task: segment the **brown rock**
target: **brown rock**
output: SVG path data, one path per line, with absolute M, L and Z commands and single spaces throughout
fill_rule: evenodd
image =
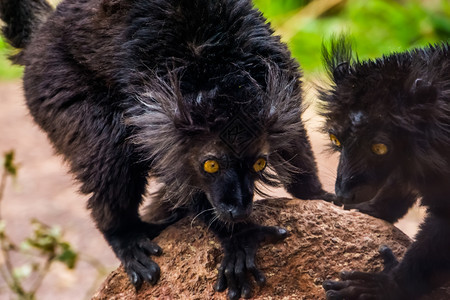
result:
M 387 222 L 356 212 L 347 211 L 323 201 L 308 201 L 284 199 L 271 199 L 256 201 L 254 219 L 261 224 L 281 226 L 289 230 L 290 236 L 279 244 L 263 246 L 258 253 L 258 264 L 267 277 L 267 286 L 256 289 L 254 299 L 324 299 L 324 291 L 321 286 L 323 280 L 337 278 L 340 271 L 354 269 L 365 271 L 377 271 L 382 269 L 382 261 L 378 252 L 379 245 L 385 244 L 392 248 L 395 254 L 401 256 L 412 241 L 401 231 Z M 216 293 L 213 288 L 222 254 L 220 244 L 204 225 L 197 221 L 191 222 L 192 218 L 186 218 L 161 233 L 155 240 L 165 252 L 162 256 L 154 258 L 161 268 L 161 280 L 154 286 L 145 284 L 137 294 L 121 267 L 111 273 L 93 299 L 226 299 L 226 293 Z M 450 299 L 449 294 L 439 290 L 431 299 Z

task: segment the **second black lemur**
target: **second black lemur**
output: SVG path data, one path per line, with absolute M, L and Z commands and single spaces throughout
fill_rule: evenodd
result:
M 259 285 L 265 283 L 265 277 L 255 264 L 255 255 L 260 243 L 277 241 L 286 237 L 286 230 L 278 227 L 263 227 L 251 221 L 254 193 L 260 191 L 258 183 L 274 186 L 281 184 L 294 196 L 303 199 L 334 198 L 322 190 L 310 144 L 301 119 L 302 105 L 301 74 L 297 63 L 258 10 L 254 9 L 250 0 L 65 0 L 54 9 L 43 0 L 0 0 L 0 14 L 5 23 L 3 32 L 10 44 L 22 50 L 12 57 L 13 61 L 25 66 L 24 86 L 27 105 L 35 121 L 47 134 L 57 152 L 63 155 L 81 185 L 81 192 L 90 195 L 88 205 L 96 224 L 124 266 L 132 283 L 139 288 L 143 282 L 156 283 L 160 275 L 160 269 L 150 256 L 162 254 L 160 247 L 152 240 L 169 224 L 190 213 L 205 222 L 223 245 L 224 258 L 219 269 L 216 289 L 221 292 L 227 288 L 229 298 L 249 297 L 252 293 L 251 274 Z M 159 223 L 144 222 L 138 212 L 150 176 L 163 185 L 146 215 L 165 216 Z
M 326 119 L 325 130 L 330 137 L 333 150 L 340 152 L 340 157 L 335 188 L 336 194 L 347 209 L 357 209 L 362 212 L 394 223 L 406 213 L 420 196 L 422 205 L 427 207 L 427 215 L 416 236 L 415 241 L 408 249 L 402 261 L 398 263 L 389 248 L 381 246 L 380 251 L 385 260 L 385 269 L 382 273 L 342 272 L 342 281 L 326 281 L 323 286 L 327 291 L 327 299 L 379 299 L 406 300 L 417 299 L 435 289 L 450 278 L 450 67 L 450 50 L 448 42 L 400 53 L 395 53 L 373 60 L 360 61 L 352 54 L 351 43 L 343 36 L 332 41 L 330 51 L 324 46 L 324 57 L 333 85 L 321 91 L 321 99 L 323 103 L 323 113 Z

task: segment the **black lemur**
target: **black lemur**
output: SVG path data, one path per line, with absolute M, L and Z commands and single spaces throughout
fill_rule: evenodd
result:
M 329 135 L 334 149 L 340 153 L 340 157 L 335 188 L 336 194 L 344 203 L 344 208 L 355 209 L 393 223 L 402 217 L 420 196 L 422 205 L 427 206 L 427 215 L 416 236 L 416 240 L 408 249 L 402 261 L 398 263 L 389 248 L 383 246 L 380 251 L 387 265 L 382 273 L 342 272 L 342 281 L 326 281 L 323 286 L 327 291 L 327 299 L 417 299 L 440 285 L 440 279 L 450 276 L 450 96 L 450 50 L 448 42 L 400 53 L 395 53 L 373 60 L 361 61 L 353 57 L 350 40 L 342 36 L 332 41 L 330 50 L 323 48 L 324 58 L 333 86 L 321 90 L 320 96 L 323 106 L 323 113 L 326 119 L 325 130 Z
M 323 198 L 331 201 L 334 197 L 322 189 L 308 138 L 301 119 L 302 107 L 301 75 L 298 65 L 258 10 L 247 0 L 65 0 L 54 10 L 43 0 L 0 0 L 1 16 L 5 23 L 3 34 L 19 52 L 12 56 L 14 62 L 24 65 L 24 86 L 27 104 L 34 119 L 47 134 L 57 152 L 64 156 L 76 178 L 82 183 L 81 192 L 91 195 L 88 204 L 97 226 L 123 264 L 133 284 L 139 288 L 144 281 L 154 284 L 159 278 L 159 266 L 149 258 L 163 251 L 152 240 L 164 227 L 189 213 L 202 219 L 220 240 L 225 254 L 219 270 L 216 288 L 220 292 L 228 288 L 228 298 L 249 297 L 252 291 L 251 274 L 260 285 L 266 280 L 255 264 L 255 254 L 260 242 L 274 242 L 285 237 L 287 233 L 283 228 L 259 226 L 251 221 L 253 195 L 260 190 L 257 182 L 274 186 L 281 184 L 294 196 L 302 199 Z M 143 222 L 138 212 L 149 176 L 163 184 L 154 201 L 169 216 L 158 224 Z

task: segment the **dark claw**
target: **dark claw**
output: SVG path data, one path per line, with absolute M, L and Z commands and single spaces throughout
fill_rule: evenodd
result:
M 129 277 L 130 281 L 136 289 L 137 290 L 139 290 L 142 285 L 142 281 L 136 272 L 129 271 L 131 272 L 127 272 Z
M 249 283 L 248 281 L 244 283 L 241 289 L 241 297 L 246 299 L 251 298 L 253 293 L 252 292 L 252 287 Z
M 218 277 L 217 281 L 215 285 L 215 290 L 219 292 L 224 292 L 227 287 L 227 283 L 226 278 L 225 278 L 223 269 L 219 268 L 218 273 Z
M 144 281 L 146 281 L 153 285 L 159 280 L 160 273 L 160 269 L 158 265 L 149 258 L 144 261 L 138 258 L 137 259 L 130 260 L 126 262 L 125 269 L 130 279 L 131 283 L 138 289 L 139 289 Z
M 380 254 L 384 255 L 388 255 L 391 254 L 395 259 L 395 256 L 393 254 L 391 249 L 386 245 L 381 245 L 379 248 L 379 250 Z
M 234 269 L 232 265 L 232 263 L 229 263 L 225 270 L 225 278 L 226 278 L 229 291 L 236 291 L 237 289 L 237 284 L 235 278 Z
M 330 290 L 326 292 L 326 299 L 329 300 L 343 300 L 343 298 L 340 294 L 340 293 L 333 290 Z
M 350 273 L 350 271 L 341 271 L 339 274 L 339 275 L 342 280 L 346 280 L 347 276 L 348 277 Z
M 240 295 L 237 290 L 238 289 L 230 289 L 230 287 L 228 291 L 227 298 L 230 300 L 235 300 L 239 299 Z
M 323 282 L 322 286 L 326 291 L 331 290 L 340 290 L 345 288 L 349 286 L 349 282 L 345 281 L 339 281 L 327 280 Z
M 160 256 L 162 253 L 162 249 L 155 243 L 148 239 L 145 239 L 139 242 L 138 247 L 142 248 L 144 251 L 145 252 L 150 255 Z
M 151 260 L 152 264 L 153 265 L 149 268 L 149 272 L 147 278 L 148 278 L 148 282 L 152 284 L 152 285 L 157 284 L 155 283 L 159 280 L 160 274 L 160 269 L 158 265 L 152 261 Z
M 148 282 L 149 282 L 153 284 L 152 281 L 153 283 L 153 276 L 151 274 L 147 274 L 147 278 L 146 278 Z
M 265 244 L 270 243 L 275 243 L 284 239 L 288 236 L 288 232 L 286 229 L 279 227 L 274 226 L 272 227 L 263 227 L 261 228 L 261 232 L 259 232 L 258 244 L 261 243 Z
M 283 228 L 279 228 L 278 231 L 278 233 L 280 240 L 286 238 L 288 234 L 288 231 L 287 230 Z
M 252 270 L 252 275 L 253 275 L 258 286 L 264 286 L 266 283 L 266 278 L 265 276 L 260 270 L 256 269 L 253 272 Z
M 335 281 L 330 280 L 326 280 L 322 283 L 322 287 L 327 291 L 332 289 L 336 289 L 335 286 L 337 282 Z

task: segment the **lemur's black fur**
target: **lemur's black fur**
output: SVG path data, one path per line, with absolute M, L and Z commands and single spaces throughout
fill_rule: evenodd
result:
M 450 274 L 450 81 L 450 48 L 448 42 L 400 53 L 394 53 L 375 60 L 361 61 L 353 57 L 350 42 L 343 36 L 331 42 L 331 50 L 324 49 L 324 57 L 333 85 L 321 91 L 321 98 L 326 119 L 325 131 L 331 136 L 334 149 L 341 152 L 336 183 L 336 194 L 344 203 L 345 208 L 354 208 L 367 214 L 393 222 L 401 218 L 420 196 L 422 205 L 427 207 L 428 213 L 413 243 L 406 253 L 399 265 L 388 248 L 382 248 L 382 253 L 390 264 L 382 273 L 343 272 L 342 281 L 326 281 L 324 285 L 328 299 L 417 299 L 437 287 L 443 278 L 448 279 Z
M 322 190 L 308 138 L 301 120 L 301 76 L 298 65 L 259 12 L 246 0 L 65 0 L 53 11 L 44 0 L 0 0 L 0 16 L 6 23 L 3 33 L 12 45 L 23 49 L 13 60 L 25 66 L 24 85 L 27 104 L 34 119 L 48 135 L 58 153 L 63 154 L 76 178 L 82 183 L 81 192 L 91 195 L 88 205 L 97 226 L 122 262 L 133 284 L 138 288 L 144 280 L 153 284 L 159 279 L 159 267 L 148 256 L 161 254 L 161 250 L 152 240 L 163 228 L 188 212 L 197 215 L 206 222 L 222 243 L 225 253 L 216 288 L 221 291 L 228 287 L 229 298 L 247 297 L 253 292 L 247 274 L 251 273 L 259 284 L 264 283 L 264 276 L 255 265 L 254 258 L 259 242 L 283 239 L 287 231 L 274 227 L 262 227 L 250 221 L 255 184 L 259 182 L 271 185 L 283 184 L 292 195 L 304 199 L 333 197 Z M 138 213 L 149 175 L 163 184 L 152 207 L 164 208 L 167 218 L 164 223 L 153 224 L 142 221 Z M 149 210 L 150 218 L 160 212 Z

